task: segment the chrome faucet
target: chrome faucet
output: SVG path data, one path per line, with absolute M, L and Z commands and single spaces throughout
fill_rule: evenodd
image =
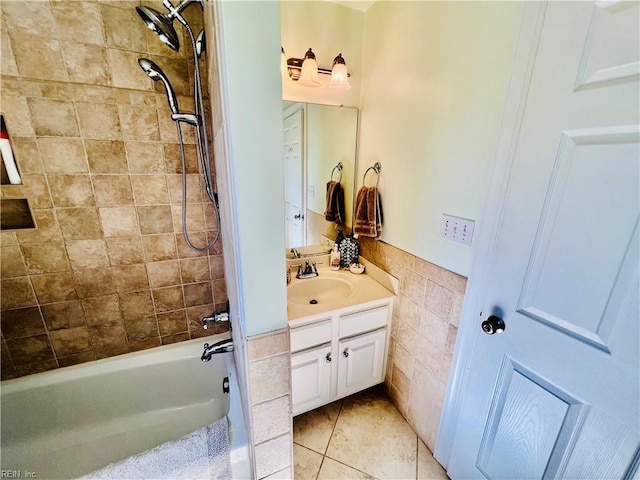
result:
M 233 352 L 234 350 L 233 340 L 230 338 L 210 345 L 207 343 L 204 344 L 204 350 L 201 359 L 204 362 L 208 362 L 214 354 L 217 354 L 229 352 Z
M 303 269 L 303 264 L 298 264 L 298 271 L 295 278 L 302 279 L 311 278 L 319 276 L 316 266 L 316 262 L 311 263 L 308 261 L 306 261 Z M 317 262 L 318 264 L 323 262 Z
M 202 324 L 204 329 L 208 329 L 209 324 L 212 323 L 216 324 L 230 322 L 229 315 L 229 311 L 224 311 L 226 312 L 221 312 L 217 313 L 215 312 L 209 316 L 202 317 Z

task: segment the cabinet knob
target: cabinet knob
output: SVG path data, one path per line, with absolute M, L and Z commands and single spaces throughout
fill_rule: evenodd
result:
M 349 357 L 349 353 L 348 348 L 343 351 L 343 355 L 345 358 Z
M 331 357 L 331 353 L 328 353 L 325 358 L 325 359 L 327 363 L 331 363 L 332 359 Z

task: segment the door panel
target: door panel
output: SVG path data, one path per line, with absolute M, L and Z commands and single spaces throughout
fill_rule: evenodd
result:
M 459 328 L 476 330 L 447 472 L 453 478 L 615 478 L 635 475 L 640 442 L 639 293 L 639 257 L 638 224 L 640 216 L 640 102 L 637 76 L 640 3 L 549 2 L 545 8 L 520 125 L 515 134 L 504 202 L 483 289 L 481 312 L 466 312 Z M 483 335 L 479 321 L 493 314 L 502 317 L 506 326 L 503 334 Z
M 612 129 L 586 130 L 562 133 L 551 182 L 545 200 L 546 207 L 541 216 L 517 311 L 609 352 L 607 340 L 612 330 L 615 316 L 606 314 L 609 301 L 615 289 L 618 275 L 627 256 L 638 217 L 638 187 L 625 178 L 640 178 L 638 139 L 637 127 Z M 559 289 L 556 285 L 571 285 L 580 278 L 579 288 Z M 612 212 L 616 213 L 616 222 L 612 221 Z
M 576 82 L 576 89 L 585 88 L 627 79 L 640 74 L 640 62 L 638 62 L 640 46 L 638 38 L 628 34 L 635 31 L 638 20 L 638 13 L 634 12 L 635 2 L 601 2 L 594 5 Z
M 285 169 L 284 175 L 285 197 L 286 248 L 306 245 L 304 219 L 305 214 L 304 195 L 304 151 L 303 110 L 299 110 L 284 119 L 283 124 L 284 161 Z
M 489 478 L 541 478 L 549 464 L 554 447 L 563 429 L 569 427 L 565 422 L 573 403 L 575 408 L 576 402 L 563 392 L 554 389 L 508 357 L 505 357 L 500 380 L 495 392 L 494 402 L 485 429 L 479 455 L 479 468 Z

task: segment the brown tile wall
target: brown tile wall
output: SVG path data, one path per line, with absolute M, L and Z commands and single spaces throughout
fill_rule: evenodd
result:
M 182 111 L 193 111 L 188 38 L 181 37 L 181 53 L 173 52 L 142 24 L 134 9 L 138 1 L 10 1 L 1 3 L 1 107 L 24 183 L 20 186 L 1 186 L 2 198 L 27 197 L 37 226 L 35 230 L 1 232 L 1 343 L 2 379 L 6 379 L 216 333 L 201 329 L 200 317 L 224 306 L 227 298 L 220 241 L 207 253 L 192 252 L 181 237 L 181 164 L 176 131 L 162 87 L 148 78 L 138 66 L 137 57 L 148 57 L 157 63 L 171 78 Z M 194 129 L 182 127 L 187 144 L 188 224 L 192 241 L 201 246 L 215 234 L 215 214 L 204 193 L 196 154 Z M 196 7 L 184 11 L 197 34 L 203 20 Z M 161 2 L 143 2 L 163 10 Z M 175 25 L 181 36 L 185 29 Z
M 360 237 L 361 255 L 400 280 L 400 290 L 394 306 L 392 332 L 385 383 L 394 404 L 433 453 L 437 435 L 454 345 L 466 287 L 467 279 L 381 241 Z

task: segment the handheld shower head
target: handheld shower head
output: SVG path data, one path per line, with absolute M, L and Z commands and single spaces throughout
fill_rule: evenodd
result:
M 149 29 L 150 29 L 167 45 L 175 51 L 179 51 L 180 45 L 177 33 L 173 26 L 173 20 L 164 15 L 152 8 L 144 6 L 137 6 L 136 10 Z
M 172 113 L 177 115 L 179 112 L 177 99 L 174 91 L 167 77 L 160 67 L 150 60 L 143 58 L 139 58 L 138 62 L 143 71 L 154 81 L 160 81 L 164 84 L 170 109 Z

